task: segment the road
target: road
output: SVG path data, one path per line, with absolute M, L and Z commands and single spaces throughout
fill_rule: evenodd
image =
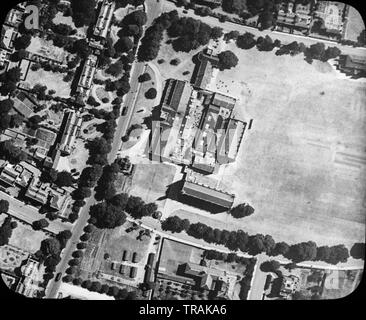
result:
M 55 275 L 57 275 L 60 271 L 63 275 L 68 267 L 68 261 L 72 258 L 72 254 L 75 250 L 80 237 L 83 233 L 83 229 L 87 223 L 89 216 L 89 209 L 96 201 L 94 197 L 95 192 L 93 191 L 91 196 L 86 202 L 86 203 L 80 212 L 78 220 L 76 222 L 72 231 L 72 236 L 67 243 L 61 254 L 61 262 L 56 266 Z M 50 280 L 46 289 L 46 298 L 55 298 L 62 280 L 56 282 L 55 277 Z
M 0 199 L 8 200 L 9 204 L 9 209 L 8 214 L 15 218 L 20 220 L 31 225 L 35 221 L 46 218 L 44 214 L 40 214 L 37 209 L 18 200 L 1 191 L 0 192 Z M 53 221 L 49 221 L 49 226 L 43 230 L 56 234 L 66 229 L 70 230 L 73 226 L 69 223 L 65 223 L 58 219 Z
M 143 73 L 145 67 L 145 63 L 135 62 L 132 67 L 130 81 L 131 91 L 123 98 L 123 106 L 128 106 L 128 112 L 125 116 L 121 116 L 118 120 L 116 131 L 113 139 L 111 152 L 109 153 L 108 158 L 109 162 L 113 162 L 120 147 L 122 136 L 126 133 L 135 110 L 135 104 L 139 87 L 138 76 Z M 90 198 L 86 199 L 86 203 L 79 213 L 79 217 L 72 231 L 72 236 L 61 254 L 61 262 L 56 266 L 55 275 L 59 273 L 64 274 L 68 266 L 68 261 L 72 258 L 72 254 L 75 250 L 80 237 L 83 233 L 83 229 L 87 223 L 89 216 L 89 208 L 97 202 L 94 197 L 95 192 L 93 191 Z M 151 6 L 152 0 L 147 7 L 146 12 L 148 17 L 146 27 L 145 25 L 145 30 L 150 26 L 152 21 L 161 14 L 161 4 L 156 7 Z M 61 279 L 57 283 L 54 276 L 49 283 L 46 289 L 46 293 L 45 297 L 50 299 L 56 297 L 59 288 L 61 284 Z M 152 11 L 150 7 L 154 8 Z
M 229 21 L 221 23 L 217 18 L 209 16 L 203 17 L 195 15 L 192 9 L 187 10 L 189 13 L 183 13 L 184 8 L 180 8 L 175 6 L 175 4 L 169 1 L 165 1 L 163 4 L 162 10 L 166 12 L 173 10 L 177 10 L 180 16 L 191 17 L 197 19 L 210 25 L 222 27 L 225 32 L 233 31 L 237 31 L 241 33 L 249 32 L 257 36 L 264 36 L 269 35 L 272 39 L 276 39 L 280 40 L 282 44 L 287 44 L 294 41 L 302 42 L 308 46 L 322 41 L 326 45 L 339 47 L 343 54 L 350 54 L 355 55 L 366 56 L 366 48 L 360 47 L 355 48 L 351 46 L 342 45 L 333 41 L 326 40 L 313 38 L 299 35 L 290 34 L 276 31 L 266 30 L 261 31 L 256 28 L 242 25 L 235 23 Z

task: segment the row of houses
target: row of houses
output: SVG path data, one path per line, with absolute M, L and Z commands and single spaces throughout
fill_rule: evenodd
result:
M 17 38 L 18 34 L 17 29 L 22 22 L 25 9 L 23 4 L 18 4 L 16 7 L 12 8 L 6 17 L 3 25 L 1 30 L 0 53 L 0 67 L 5 67 L 8 63 L 10 55 L 14 52 L 14 48 L 13 43 L 16 38 Z
M 331 37 L 340 37 L 343 31 L 345 18 L 347 10 L 347 5 L 341 2 L 329 1 L 317 1 L 305 3 L 298 1 L 281 2 L 277 11 L 276 24 L 276 29 L 282 31 L 286 31 L 287 28 L 290 31 L 297 30 L 305 34 L 309 34 L 315 22 L 319 24 L 320 30 L 313 30 L 317 33 L 321 30 L 321 34 Z

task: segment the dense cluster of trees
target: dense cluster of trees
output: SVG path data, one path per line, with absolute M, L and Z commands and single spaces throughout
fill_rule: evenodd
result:
M 95 197 L 96 197 L 97 200 L 107 200 L 111 198 L 116 194 L 116 190 L 114 185 L 115 181 L 117 178 L 120 171 L 120 168 L 118 164 L 114 163 L 112 163 L 112 164 L 104 166 L 102 175 L 101 176 L 95 189 L 96 193 Z
M 75 285 L 81 286 L 81 287 L 93 292 L 97 292 L 102 294 L 106 294 L 120 300 L 135 300 L 137 296 L 136 291 L 129 291 L 124 288 L 122 289 L 116 286 L 110 286 L 106 284 L 102 284 L 98 281 L 84 280 L 81 278 L 73 278 L 72 274 L 73 274 L 76 269 L 74 268 L 69 268 L 68 271 L 69 274 L 64 277 L 63 280 L 65 282 L 71 282 Z
M 22 35 L 17 37 L 14 41 L 13 45 L 14 45 L 15 50 L 18 50 L 25 49 L 30 45 L 32 37 L 30 34 L 22 34 Z
M 14 104 L 12 100 L 10 99 L 0 100 L 0 131 L 4 130 L 10 127 L 11 128 L 18 127 L 23 123 L 24 119 L 24 117 L 19 114 L 16 113 L 10 114 L 10 112 L 12 109 Z
M 172 10 L 174 11 L 164 13 L 156 19 L 151 27 L 146 30 L 144 38 L 142 39 L 140 48 L 138 54 L 139 61 L 147 61 L 155 59 L 157 57 L 163 37 L 163 32 L 166 30 L 169 37 L 174 39 L 172 45 L 175 51 L 179 51 L 188 52 L 199 47 L 201 45 L 206 45 L 210 39 L 216 39 L 222 36 L 222 29 L 217 27 L 213 28 L 199 20 L 196 20 L 190 17 L 189 18 L 183 17 L 179 17 L 177 10 Z
M 239 205 L 231 209 L 229 212 L 234 218 L 240 218 L 252 215 L 254 212 L 254 208 L 249 205 L 250 204 L 242 203 L 244 204 L 239 204 Z
M 38 261 L 43 262 L 46 267 L 46 278 L 51 279 L 56 268 L 60 261 L 61 261 L 60 254 L 62 250 L 66 245 L 68 241 L 72 235 L 71 231 L 65 230 L 58 233 L 55 237 L 51 237 L 43 240 L 41 243 L 40 249 L 34 255 L 40 260 Z
M 108 163 L 107 159 L 107 155 L 111 150 L 111 145 L 105 138 L 101 137 L 102 138 L 96 138 L 88 142 L 86 146 L 89 151 L 89 155 L 88 164 L 93 165 L 98 164 L 103 166 L 104 165 Z
M 136 219 L 140 219 L 145 216 L 151 216 L 155 214 L 158 208 L 156 204 L 154 203 L 146 203 L 139 197 L 134 196 L 130 196 L 127 201 L 125 209 L 130 215 Z
M 0 75 L 0 82 L 2 82 L 2 84 L 0 88 L 0 94 L 4 96 L 8 95 L 14 92 L 18 83 L 20 79 L 21 71 L 19 67 L 14 67 L 5 72 Z
M 27 159 L 27 155 L 26 154 L 23 150 L 18 147 L 14 145 L 14 141 L 10 140 L 7 140 L 0 142 L 0 159 L 6 160 L 14 164 L 18 163 Z
M 12 221 L 11 216 L 10 218 L 9 216 L 5 218 L 1 226 L 0 227 L 0 246 L 2 246 L 8 244 L 9 240 L 10 239 L 12 234 L 12 230 L 16 228 L 17 227 L 17 223 L 14 221 Z M 7 212 L 6 205 L 6 203 L 0 203 L 1 212 Z M 5 200 L 0 200 L 0 201 L 4 201 Z
M 188 235 L 200 239 L 202 239 L 209 243 L 214 243 L 223 245 L 233 251 L 241 250 L 243 252 L 247 252 L 252 255 L 256 255 L 263 252 L 269 255 L 276 255 L 281 254 L 295 262 L 318 260 L 333 264 L 341 262 L 346 262 L 349 256 L 347 248 L 343 245 L 336 245 L 331 247 L 323 246 L 318 248 L 315 242 L 309 241 L 296 244 L 290 246 L 283 242 L 276 243 L 270 235 L 255 234 L 257 235 L 249 235 L 245 232 L 241 230 L 233 231 L 214 229 L 200 222 L 192 224 L 186 219 L 182 220 L 177 216 L 171 216 L 162 222 L 162 229 L 173 232 L 179 232 L 186 231 Z
M 74 23 L 76 27 L 80 27 L 92 24 L 94 22 L 95 18 L 95 9 L 96 1 L 94 0 L 71 0 L 71 4 L 72 16 Z
M 223 0 L 222 7 L 224 11 L 231 13 L 235 13 L 246 19 L 259 14 L 258 21 L 262 29 L 266 29 L 271 27 L 274 23 L 274 15 L 276 11 L 276 4 L 281 2 L 278 0 Z
M 289 54 L 293 56 L 300 53 L 304 53 L 306 60 L 311 63 L 313 59 L 315 59 L 326 62 L 330 59 L 338 57 L 341 53 L 340 49 L 336 47 L 327 47 L 326 49 L 324 43 L 316 43 L 307 47 L 306 47 L 304 43 L 294 41 L 288 44 L 281 45 L 281 42 L 278 40 L 272 40 L 270 36 L 260 37 L 256 39 L 254 35 L 248 32 L 241 34 L 235 31 L 231 31 L 233 32 L 226 33 L 224 38 L 227 41 L 234 39 L 238 48 L 245 49 L 250 49 L 256 46 L 259 51 L 271 51 L 276 47 L 279 49 L 274 54 L 279 55 Z

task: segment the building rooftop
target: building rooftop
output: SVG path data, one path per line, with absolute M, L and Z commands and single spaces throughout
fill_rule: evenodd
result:
M 218 190 L 199 184 L 187 181 L 185 181 L 181 192 L 185 195 L 199 199 L 224 208 L 229 209 L 232 207 L 235 197 L 235 195 L 227 193 L 223 191 Z

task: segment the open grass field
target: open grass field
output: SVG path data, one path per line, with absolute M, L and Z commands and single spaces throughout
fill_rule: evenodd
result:
M 170 184 L 172 183 L 177 167 L 173 165 L 162 163 L 156 164 L 136 164 L 136 169 L 132 181 L 132 186 L 130 192 L 131 195 L 138 196 L 142 198 L 146 202 L 156 202 L 159 207 L 164 203 L 167 189 Z
M 37 231 L 33 230 L 31 226 L 22 223 L 14 219 L 11 220 L 17 222 L 17 228 L 13 229 L 11 238 L 9 240 L 9 245 L 19 248 L 25 251 L 33 254 L 40 249 L 40 245 L 42 241 L 48 237 L 43 231 Z M 0 224 L 1 226 L 7 215 L 5 214 L 0 214 Z
M 365 143 L 366 125 L 366 97 L 365 82 L 339 78 L 335 70 L 320 62 L 312 65 L 306 63 L 301 55 L 295 57 L 287 56 L 276 57 L 272 52 L 259 52 L 255 48 L 247 51 L 239 49 L 232 43 L 226 48 L 235 52 L 240 61 L 236 68 L 219 73 L 212 86 L 216 87 L 218 83 L 229 90 L 231 94 L 239 99 L 237 106 L 238 116 L 246 120 L 253 119 L 252 129 L 245 134 L 236 162 L 223 168 L 217 177 L 224 183 L 231 186 L 231 191 L 237 195 L 236 203 L 249 202 L 256 210 L 252 216 L 239 220 L 232 219 L 232 223 L 251 234 L 260 233 L 271 234 L 276 241 L 286 241 L 290 243 L 313 240 L 321 245 L 343 243 L 349 246 L 356 242 L 365 241 L 365 177 L 366 155 Z
M 56 72 L 58 73 L 49 71 L 45 71 L 41 69 L 37 71 L 33 71 L 29 69 L 25 82 L 30 84 L 30 88 L 37 84 L 46 85 L 48 90 L 54 90 L 56 91 L 55 95 L 60 97 L 64 97 L 66 98 L 70 97 L 71 88 L 70 87 L 70 83 L 63 81 L 64 74 Z
M 345 33 L 344 38 L 347 40 L 357 41 L 360 34 L 365 28 L 365 24 L 360 13 L 359 14 L 358 10 L 351 6 L 350 6 L 346 24 L 345 29 Z

